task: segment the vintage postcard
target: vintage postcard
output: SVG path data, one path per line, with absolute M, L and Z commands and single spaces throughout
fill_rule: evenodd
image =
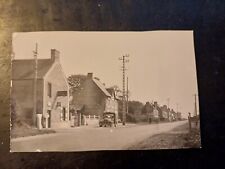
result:
M 197 77 L 193 36 L 193 31 L 157 31 L 135 32 L 74 32 L 14 32 L 13 37 L 12 69 L 11 82 L 11 113 L 10 152 L 57 152 L 115 150 L 141 150 L 162 149 L 201 148 Z

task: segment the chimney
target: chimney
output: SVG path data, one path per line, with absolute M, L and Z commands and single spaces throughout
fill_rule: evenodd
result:
M 93 73 L 88 73 L 87 76 L 88 79 L 92 79 L 93 77 Z
M 59 61 L 60 53 L 59 51 L 55 49 L 51 49 L 51 59 L 53 62 L 58 61 Z

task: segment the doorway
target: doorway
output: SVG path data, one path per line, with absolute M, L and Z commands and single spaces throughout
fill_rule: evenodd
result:
M 48 121 L 48 128 L 51 128 L 51 110 L 48 110 L 47 112 L 49 116 Z
M 66 121 L 66 108 L 64 106 L 62 112 L 63 117 L 63 121 Z

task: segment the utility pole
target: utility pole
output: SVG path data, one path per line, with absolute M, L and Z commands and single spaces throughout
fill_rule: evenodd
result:
M 125 71 L 127 70 L 125 66 L 127 66 L 124 64 L 130 61 L 127 59 L 125 59 L 129 57 L 129 55 L 124 55 L 120 58 L 118 59 L 121 60 L 122 60 L 122 76 L 123 90 L 122 105 L 122 112 L 123 120 L 122 118 L 123 124 L 124 126 L 126 122 L 126 99 L 125 84 Z
M 37 57 L 38 53 L 38 44 L 36 43 L 35 51 L 33 51 L 34 59 L 34 81 L 33 96 L 33 125 L 36 126 L 36 122 L 37 106 L 37 81 L 38 65 Z
M 127 79 L 127 111 L 126 111 L 128 115 L 128 107 L 129 109 L 128 105 L 129 103 L 128 100 L 129 102 L 128 97 L 129 92 L 128 89 L 128 76 Z
M 194 95 L 194 100 L 195 98 L 194 107 L 194 116 L 197 116 L 197 104 L 196 99 L 197 95 L 195 93 Z
M 177 111 L 178 113 L 178 109 L 179 105 L 180 104 L 176 103 Z
M 169 108 L 170 104 L 169 106 L 170 102 L 170 98 L 167 98 L 167 108 Z

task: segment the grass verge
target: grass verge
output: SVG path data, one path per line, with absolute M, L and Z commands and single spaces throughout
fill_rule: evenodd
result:
M 16 138 L 23 137 L 32 136 L 44 134 L 56 133 L 57 132 L 51 129 L 45 129 L 39 130 L 35 128 L 19 127 L 21 128 L 15 128 L 11 129 L 10 134 L 11 138 Z
M 172 130 L 166 133 L 163 133 L 152 136 L 144 140 L 133 145 L 128 148 L 130 150 L 135 150 L 162 149 L 170 149 L 189 148 L 199 148 L 201 147 L 200 136 L 200 130 L 198 129 L 193 129 L 190 133 L 188 127 L 188 123 L 187 123 L 183 125 L 175 128 Z

